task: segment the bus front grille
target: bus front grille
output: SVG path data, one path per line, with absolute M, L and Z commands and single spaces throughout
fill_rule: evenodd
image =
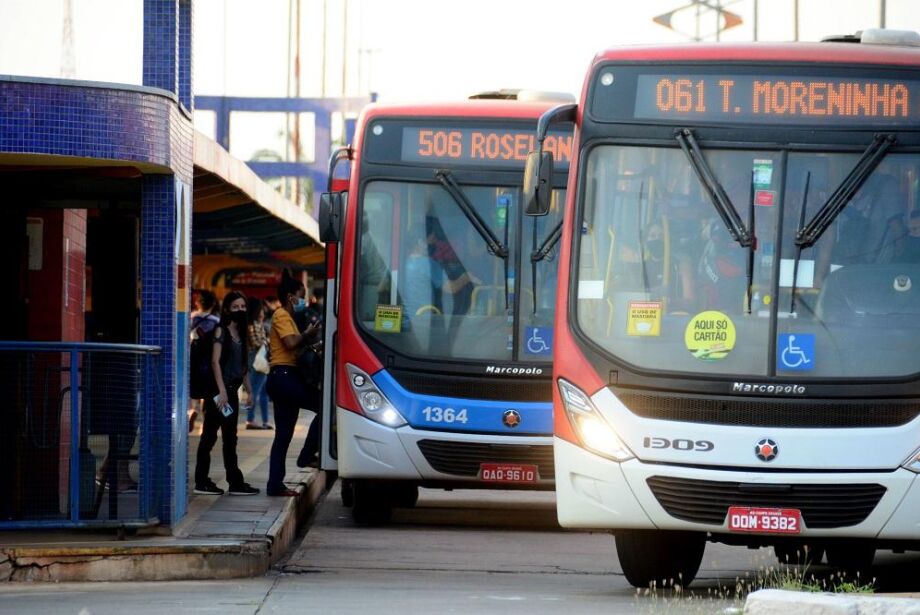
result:
M 703 397 L 672 395 L 638 394 L 613 390 L 614 394 L 634 414 L 643 418 L 708 424 L 769 427 L 836 428 L 890 427 L 904 425 L 920 415 L 920 403 L 913 401 L 834 400 L 828 399 L 795 400 Z
M 424 439 L 418 442 L 418 446 L 426 460 L 436 471 L 457 476 L 470 477 L 478 477 L 481 463 L 525 464 L 537 466 L 540 480 L 554 480 L 553 445 L 530 445 L 474 443 Z
M 886 491 L 884 486 L 876 484 L 751 484 L 653 476 L 646 481 L 654 496 L 669 515 L 678 519 L 699 523 L 722 525 L 731 506 L 799 509 L 806 527 L 812 529 L 827 529 L 854 526 L 864 521 L 874 509 Z
M 490 400 L 520 402 L 543 402 L 550 403 L 552 399 L 552 383 L 548 378 L 536 379 L 495 377 L 487 376 L 465 376 L 457 374 L 443 374 L 419 372 L 405 370 L 389 369 L 388 371 L 398 383 L 406 389 L 417 394 L 459 398 L 478 399 L 486 398 Z

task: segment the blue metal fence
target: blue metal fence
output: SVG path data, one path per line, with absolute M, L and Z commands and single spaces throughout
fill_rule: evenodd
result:
M 161 348 L 153 346 L 87 343 L 0 341 L 0 529 L 55 527 L 143 526 L 155 524 L 162 486 L 157 484 L 153 463 L 157 446 L 167 446 L 155 428 L 154 417 L 163 411 Z

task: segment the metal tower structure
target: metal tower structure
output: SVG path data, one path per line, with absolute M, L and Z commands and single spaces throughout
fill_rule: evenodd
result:
M 74 48 L 73 19 L 72 0 L 63 0 L 62 52 L 60 72 L 62 78 L 69 79 L 74 79 L 76 72 L 76 64 Z

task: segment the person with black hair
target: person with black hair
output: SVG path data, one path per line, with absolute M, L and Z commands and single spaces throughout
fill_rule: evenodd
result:
M 248 305 L 249 322 L 248 329 L 248 357 L 249 375 L 252 388 L 252 392 L 247 409 L 246 429 L 273 429 L 268 420 L 269 410 L 268 405 L 269 401 L 265 386 L 267 379 L 267 373 L 261 373 L 253 367 L 257 355 L 263 347 L 267 350 L 268 335 L 264 327 L 264 320 L 265 308 L 262 300 L 257 298 L 250 298 Z M 255 416 L 255 409 L 258 404 L 262 421 L 261 426 L 257 426 L 254 422 Z
M 305 286 L 284 269 L 278 289 L 278 296 L 282 306 L 273 315 L 269 340 L 271 360 L 271 368 L 268 379 L 267 390 L 273 402 L 276 429 L 270 455 L 269 477 L 266 491 L 269 496 L 297 496 L 296 492 L 286 487 L 283 481 L 285 474 L 285 461 L 301 407 L 307 407 L 310 402 L 305 381 L 298 366 L 298 350 L 315 342 L 319 338 L 320 323 L 311 321 L 301 332 L 294 317 L 306 311 Z
M 248 371 L 247 334 L 247 300 L 241 293 L 233 291 L 225 296 L 222 306 L 220 324 L 214 331 L 212 362 L 215 395 L 204 397 L 204 422 L 197 452 L 194 493 L 205 495 L 220 495 L 224 493 L 209 477 L 210 453 L 217 439 L 217 431 L 221 430 L 223 459 L 230 495 L 255 495 L 260 491 L 245 482 L 237 461 L 237 428 L 239 413 L 238 389 L 242 384 L 251 396 L 252 392 Z

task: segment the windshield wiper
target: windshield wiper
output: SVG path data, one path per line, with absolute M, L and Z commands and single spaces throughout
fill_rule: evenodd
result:
M 711 201 L 733 239 L 743 247 L 754 248 L 754 238 L 752 229 L 746 228 L 738 212 L 706 161 L 690 129 L 677 130 L 675 137 L 688 159 L 699 180 L 709 196 Z
M 473 227 L 485 242 L 490 253 L 504 260 L 505 276 L 505 309 L 509 307 L 509 283 L 508 279 L 509 253 L 508 248 L 501 242 L 475 209 L 454 179 L 449 170 L 436 170 L 434 176 L 459 207 Z
M 747 273 L 747 285 L 746 294 L 747 314 L 751 314 L 752 304 L 752 290 L 754 267 L 755 254 L 757 243 L 755 225 L 755 172 L 752 170 L 749 200 L 748 221 L 748 230 L 752 239 L 748 246 Z
M 897 142 L 894 134 L 878 134 L 860 157 L 856 164 L 847 176 L 809 222 L 797 232 L 795 244 L 803 249 L 814 245 L 847 205 L 855 194 L 865 182 L 887 153 L 888 149 Z
M 794 314 L 795 310 L 797 283 L 797 275 L 803 246 L 796 241 L 796 252 L 793 265 L 793 276 L 791 290 L 790 314 Z M 798 230 L 797 235 L 801 233 L 805 225 L 805 220 L 808 198 L 811 172 L 809 171 L 806 175 L 805 183 L 802 198 Z
M 537 267 L 538 263 L 547 258 L 561 238 L 562 228 L 563 223 L 561 219 L 546 236 L 540 246 L 535 248 L 530 257 L 532 272 L 533 306 L 533 314 L 536 315 L 537 311 Z M 533 245 L 536 246 L 537 242 L 537 217 L 533 218 Z

